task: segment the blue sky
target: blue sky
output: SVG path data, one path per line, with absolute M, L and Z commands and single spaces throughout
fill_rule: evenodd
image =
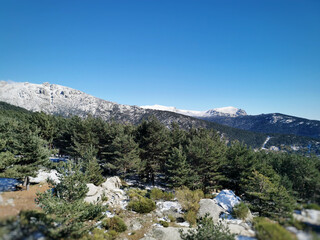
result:
M 205 0 L 130 0 L 98 1 L 42 0 L 36 1 L 0 0 L 0 80 L 25 81 L 36 83 L 48 82 L 68 86 L 107 100 L 129 105 L 149 105 L 158 104 L 193 110 L 205 110 L 218 107 L 233 106 L 244 109 L 250 114 L 277 112 L 320 120 L 320 0 Z

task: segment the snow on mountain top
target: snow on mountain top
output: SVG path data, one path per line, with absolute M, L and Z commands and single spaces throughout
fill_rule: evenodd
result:
M 222 116 L 234 117 L 238 116 L 247 115 L 245 111 L 244 110 L 233 107 L 232 106 L 228 107 L 217 108 L 206 111 L 202 111 L 186 110 L 178 109 L 175 107 L 170 106 L 170 107 L 165 106 L 156 104 L 157 105 L 153 105 L 141 106 L 141 108 L 159 110 L 164 111 L 168 111 L 177 113 L 189 116 L 198 117 Z
M 230 106 L 229 107 L 225 107 L 217 108 L 213 109 L 214 111 L 228 114 L 232 114 L 235 115 L 239 110 L 240 109 Z
M 0 100 L 19 107 L 25 108 L 29 110 L 38 112 L 42 111 L 49 114 L 76 115 L 83 117 L 88 114 L 101 117 L 103 119 L 109 119 L 114 111 L 121 113 L 131 114 L 137 111 L 141 113 L 145 112 L 145 110 L 133 106 L 117 104 L 112 102 L 100 99 L 75 89 L 59 85 L 47 83 L 39 84 L 34 84 L 26 82 L 12 82 L 0 81 Z

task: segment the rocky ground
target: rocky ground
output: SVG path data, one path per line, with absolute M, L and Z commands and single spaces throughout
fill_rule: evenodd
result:
M 126 209 L 129 199 L 127 192 L 131 188 L 132 183 L 129 180 L 125 188 L 119 177 L 111 177 L 99 186 L 92 184 L 87 184 L 89 189 L 85 201 L 90 203 L 99 202 L 104 204 L 108 204 L 108 210 L 105 214 L 108 218 L 117 215 L 122 218 L 127 226 L 127 230 L 119 235 L 117 239 L 122 240 L 180 240 L 179 228 L 186 233 L 190 228 L 190 224 L 184 220 L 183 210 L 181 204 L 175 199 L 169 201 L 159 200 L 156 203 L 156 209 L 150 213 L 146 214 L 140 214 Z M 199 203 L 200 207 L 197 216 L 202 217 L 207 214 L 212 218 L 214 223 L 221 222 L 229 227 L 231 233 L 237 234 L 237 240 L 244 240 L 255 239 L 256 234 L 251 224 L 253 217 L 250 211 L 244 220 L 234 219 L 231 214 L 233 207 L 242 201 L 231 190 L 223 190 L 213 199 L 201 199 Z M 46 173 L 42 170 L 37 177 L 32 179 L 33 184 L 28 191 L 4 192 L 0 194 L 0 213 L 2 219 L 17 215 L 22 210 L 26 210 L 39 209 L 35 202 L 36 192 L 43 192 L 49 188 L 45 180 L 49 177 L 56 181 L 56 172 L 52 172 Z M 312 210 L 303 210 L 294 214 L 295 219 L 316 226 L 320 226 L 320 211 Z M 297 239 L 304 240 L 312 239 L 312 235 L 289 226 L 288 230 L 297 236 Z M 145 188 L 150 189 L 152 186 L 140 184 L 140 188 Z M 161 221 L 168 222 L 167 228 L 161 225 Z M 98 228 L 102 224 L 98 222 L 97 224 Z

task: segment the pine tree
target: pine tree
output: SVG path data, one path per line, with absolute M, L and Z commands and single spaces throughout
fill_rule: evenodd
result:
M 98 186 L 105 181 L 102 175 L 102 170 L 95 156 L 96 156 L 97 150 L 92 147 L 91 145 L 83 157 L 83 165 L 86 178 L 86 180 L 87 182 L 95 184 L 97 186 Z
M 168 131 L 165 126 L 161 124 L 159 120 L 153 117 L 147 121 L 143 121 L 139 126 L 137 130 L 137 140 L 139 144 L 140 149 L 141 167 L 141 173 L 146 177 L 148 181 L 150 180 L 154 183 L 156 173 L 164 170 L 165 161 L 168 155 L 168 151 L 170 143 L 168 137 L 169 136 Z
M 2 172 L 0 169 L 0 174 L 5 177 L 17 178 L 20 179 L 27 178 L 30 176 L 34 176 L 39 168 L 40 167 L 46 165 L 49 161 L 49 150 L 46 148 L 47 142 L 40 138 L 37 131 L 31 131 L 28 125 L 24 124 L 21 122 L 9 121 L 0 126 L 0 139 L 2 139 L 0 152 L 3 160 L 1 161 L 2 168 Z
M 82 158 L 85 156 L 87 149 L 91 146 L 95 147 L 95 149 L 98 145 L 98 139 L 93 130 L 92 117 L 89 116 L 88 118 L 83 120 L 78 117 L 76 117 L 72 118 L 73 128 L 71 139 L 72 144 L 71 149 L 74 153 L 75 156 L 78 157 Z
M 226 160 L 221 168 L 221 172 L 222 171 L 226 178 L 224 183 L 224 187 L 231 189 L 237 194 L 242 194 L 240 183 L 241 183 L 241 179 L 246 179 L 251 172 L 255 170 L 258 163 L 257 164 L 256 154 L 250 149 L 245 145 L 237 141 L 232 143 L 230 147 L 227 148 L 226 155 Z
M 189 143 L 187 147 L 187 157 L 188 161 L 192 166 L 196 173 L 199 179 L 199 187 L 201 187 L 204 192 L 208 192 L 214 189 L 219 188 L 221 183 L 225 178 L 221 172 L 220 168 L 225 160 L 225 155 L 226 147 L 224 143 L 220 140 L 220 136 L 216 133 L 203 129 L 196 130 L 191 130 L 189 138 Z
M 182 150 L 182 148 L 175 148 L 177 147 L 173 148 L 172 152 L 167 161 L 165 165 L 166 169 L 166 174 L 167 182 L 169 187 L 174 188 L 180 187 L 184 185 L 187 185 L 188 178 L 191 171 L 189 166 L 186 161 L 186 157 Z
M 94 223 L 103 217 L 102 212 L 106 210 L 106 208 L 99 204 L 88 204 L 83 201 L 88 191 L 86 184 L 86 177 L 80 169 L 82 167 L 78 165 L 73 165 L 69 163 L 58 169 L 60 182 L 58 183 L 50 182 L 54 190 L 54 195 L 50 189 L 46 192 L 37 194 L 37 201 L 42 210 L 52 218 L 56 225 L 46 226 L 49 230 L 49 239 L 78 239 L 90 230 L 96 227 Z
M 138 170 L 139 164 L 140 164 L 140 160 L 138 148 L 138 144 L 134 141 L 133 135 L 125 134 L 124 133 L 115 138 L 112 144 L 112 148 L 114 151 L 115 156 L 114 161 L 115 168 L 119 174 L 123 174 L 126 175 L 129 170 L 131 171 Z
M 245 195 L 246 199 L 250 201 L 251 205 L 251 209 L 258 212 L 260 216 L 271 217 L 276 219 L 289 217 L 293 211 L 294 201 L 285 188 L 276 182 L 271 182 L 269 178 L 263 175 L 257 171 L 253 171 L 251 176 L 247 180 L 243 180 L 243 189 L 245 189 Z

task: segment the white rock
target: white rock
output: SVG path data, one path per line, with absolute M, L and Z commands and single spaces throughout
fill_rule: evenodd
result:
M 214 200 L 223 208 L 229 212 L 231 213 L 234 206 L 240 203 L 241 201 L 241 199 L 237 196 L 235 195 L 233 191 L 229 190 L 223 190 L 216 196 Z
M 122 187 L 121 181 L 119 177 L 115 176 L 115 177 L 108 178 L 105 182 L 100 185 L 105 189 L 108 190 L 120 189 L 121 185 Z
M 30 183 L 37 183 L 46 182 L 48 178 L 49 179 L 55 182 L 55 183 L 59 183 L 60 182 L 59 177 L 59 173 L 55 170 L 50 170 L 49 172 L 42 169 L 40 171 L 39 169 L 37 176 L 35 177 L 30 177 Z
M 199 203 L 200 205 L 200 207 L 198 213 L 198 217 L 203 217 L 208 213 L 210 218 L 211 216 L 213 221 L 215 223 L 219 221 L 220 214 L 225 213 L 226 211 L 226 210 L 219 206 L 216 201 L 215 201 L 211 199 L 201 199 Z

